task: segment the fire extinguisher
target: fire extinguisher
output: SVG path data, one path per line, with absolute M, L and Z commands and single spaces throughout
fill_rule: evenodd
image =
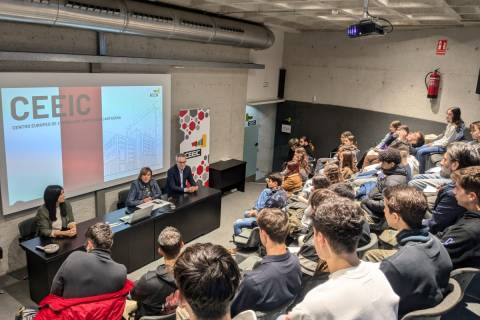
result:
M 437 69 L 432 72 L 427 73 L 425 77 L 425 83 L 427 90 L 427 98 L 434 99 L 438 97 L 438 94 L 440 85 L 440 81 L 441 77 L 439 72 L 439 69 Z

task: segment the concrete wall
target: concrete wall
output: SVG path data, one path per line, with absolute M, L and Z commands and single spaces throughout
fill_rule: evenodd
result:
M 100 72 L 138 73 L 172 73 L 172 158 L 178 150 L 180 136 L 177 131 L 178 125 L 176 115 L 180 109 L 201 106 L 211 108 L 211 162 L 224 158 L 243 159 L 243 121 L 245 112 L 248 71 L 227 69 L 171 69 L 167 67 L 136 65 L 119 65 L 108 64 L 99 66 Z M 159 58 L 245 62 L 249 61 L 249 49 L 196 43 L 111 34 L 107 34 L 108 55 Z M 83 30 L 14 23 L 0 22 L 0 50 L 13 51 L 47 52 L 85 54 L 96 54 L 97 49 L 95 32 Z M 4 258 L 0 263 L 0 275 L 25 266 L 25 256 L 18 244 L 18 223 L 34 215 L 35 209 L 0 218 L 0 245 L 4 250 Z M 0 71 L 31 72 L 89 72 L 90 68 L 89 64 L 4 62 L 0 61 Z M 95 216 L 95 195 L 92 193 L 71 199 L 76 220 L 81 222 Z M 128 189 L 128 184 L 108 189 L 105 195 L 105 212 L 115 210 L 118 190 Z
M 282 31 L 273 29 L 275 37 L 275 42 L 272 47 L 265 50 L 251 50 L 250 57 L 251 62 L 265 65 L 265 69 L 261 70 L 253 69 L 248 71 L 247 101 L 271 100 L 277 98 L 278 88 L 279 69 L 283 66 L 284 36 L 284 32 Z
M 436 121 L 444 121 L 446 109 L 453 105 L 462 107 L 463 116 L 467 123 L 480 119 L 480 96 L 475 91 L 480 65 L 480 27 L 465 28 L 435 29 L 415 31 L 395 31 L 387 36 L 356 39 L 348 39 L 343 32 L 308 32 L 297 34 L 286 34 L 285 39 L 284 64 L 287 70 L 286 83 L 286 100 L 351 107 L 383 112 Z M 439 67 L 442 75 L 441 94 L 435 103 L 426 98 L 424 79 L 425 74 Z M 441 39 L 448 39 L 448 48 L 445 56 L 435 56 L 436 43 Z

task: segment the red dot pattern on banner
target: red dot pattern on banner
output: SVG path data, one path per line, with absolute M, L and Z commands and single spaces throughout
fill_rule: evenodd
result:
M 205 118 L 209 116 L 208 112 L 204 110 L 200 111 L 194 116 L 190 115 L 188 110 L 183 110 L 179 112 L 180 119 L 179 120 L 180 125 L 180 129 L 185 135 L 184 139 L 188 139 L 189 137 L 195 129 L 198 129 L 201 123 Z M 205 155 L 205 159 L 201 161 L 200 165 L 196 166 L 192 166 L 192 170 L 194 175 L 194 179 L 196 180 L 199 185 L 209 186 L 208 179 L 209 166 L 206 160 L 209 155 Z M 188 121 L 185 120 L 188 119 Z

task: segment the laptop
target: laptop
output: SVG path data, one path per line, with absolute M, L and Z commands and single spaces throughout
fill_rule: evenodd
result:
M 122 217 L 122 218 L 119 219 L 124 222 L 129 224 L 133 224 L 137 222 L 145 219 L 151 216 L 152 210 L 154 206 L 150 205 L 151 206 L 144 207 L 135 211 L 131 214 Z

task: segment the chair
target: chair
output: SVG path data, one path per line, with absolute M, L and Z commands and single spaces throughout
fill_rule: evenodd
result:
M 459 283 L 455 279 L 449 278 L 449 287 L 451 290 L 437 306 L 431 308 L 413 311 L 403 316 L 401 320 L 440 320 L 442 315 L 443 315 L 455 307 L 462 299 L 462 290 Z
M 469 285 L 475 276 L 480 273 L 480 269 L 472 268 L 458 268 L 460 269 L 456 269 L 451 272 L 450 277 L 456 280 L 459 284 L 461 288 L 462 294 L 461 298 L 463 299 L 463 297 Z
M 361 258 L 362 258 L 365 253 L 369 250 L 373 249 L 378 248 L 378 238 L 376 234 L 372 233 L 370 233 L 370 235 L 371 239 L 369 243 L 361 247 L 357 248 L 356 252 L 360 259 Z
M 254 311 L 250 310 L 247 310 L 240 313 L 231 320 L 256 320 L 257 318 L 257 317 Z
M 157 182 L 161 190 L 162 194 L 165 194 L 166 193 L 167 179 L 165 178 L 159 178 L 161 179 L 157 179 Z
M 173 313 L 168 315 L 150 316 L 144 316 L 139 319 L 141 320 L 175 320 L 176 318 L 176 313 Z
M 129 191 L 130 190 L 123 190 L 118 193 L 117 209 L 120 209 L 125 207 L 126 205 L 126 201 Z
M 36 236 L 36 221 L 37 221 L 36 217 L 32 217 L 30 218 L 25 220 L 19 223 L 18 225 L 20 237 L 19 238 L 19 242 L 21 242 L 32 239 Z

